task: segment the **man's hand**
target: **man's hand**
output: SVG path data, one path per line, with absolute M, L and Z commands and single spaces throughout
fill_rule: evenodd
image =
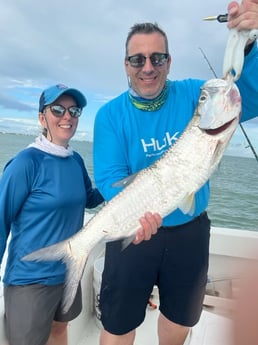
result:
M 162 219 L 160 215 L 156 213 L 152 214 L 151 212 L 147 212 L 144 216 L 139 219 L 140 225 L 141 223 L 141 228 L 137 231 L 135 240 L 133 242 L 134 244 L 138 244 L 144 240 L 148 240 L 150 239 L 152 235 L 156 234 L 158 229 L 161 225 L 162 223 Z
M 231 28 L 235 28 L 238 30 L 247 30 L 258 29 L 258 0 L 243 0 L 241 4 L 235 1 L 230 2 L 228 6 L 228 27 Z

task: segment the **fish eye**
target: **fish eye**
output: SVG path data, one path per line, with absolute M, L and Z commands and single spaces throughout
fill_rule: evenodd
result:
M 199 98 L 199 102 L 203 102 L 206 101 L 207 97 L 208 99 L 208 94 L 206 90 L 203 90 Z

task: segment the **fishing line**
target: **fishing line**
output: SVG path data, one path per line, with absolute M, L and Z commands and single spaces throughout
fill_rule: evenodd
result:
M 258 162 L 258 156 L 255 150 L 255 149 L 252 144 L 243 126 L 240 122 L 239 124 L 240 128 L 241 128 L 242 132 L 244 135 L 253 154 L 257 162 Z M 215 77 L 216 78 L 218 78 L 216 73 L 209 61 L 206 55 L 200 46 L 199 49 L 201 52 L 210 69 Z

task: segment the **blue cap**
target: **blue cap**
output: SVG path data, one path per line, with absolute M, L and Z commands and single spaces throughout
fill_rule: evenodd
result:
M 45 107 L 46 106 L 52 103 L 62 95 L 65 94 L 72 96 L 75 100 L 77 104 L 78 107 L 82 108 L 86 106 L 87 102 L 85 97 L 79 90 L 72 88 L 70 88 L 62 84 L 59 84 L 52 86 L 44 90 L 41 95 L 39 101 L 39 112 L 42 112 Z

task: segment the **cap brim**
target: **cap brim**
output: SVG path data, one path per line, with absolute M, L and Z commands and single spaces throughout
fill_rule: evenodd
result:
M 87 101 L 85 97 L 79 90 L 71 88 L 69 88 L 65 90 L 64 89 L 56 99 L 60 97 L 61 95 L 66 94 L 72 96 L 75 100 L 77 104 L 78 107 L 83 108 L 87 105 Z

